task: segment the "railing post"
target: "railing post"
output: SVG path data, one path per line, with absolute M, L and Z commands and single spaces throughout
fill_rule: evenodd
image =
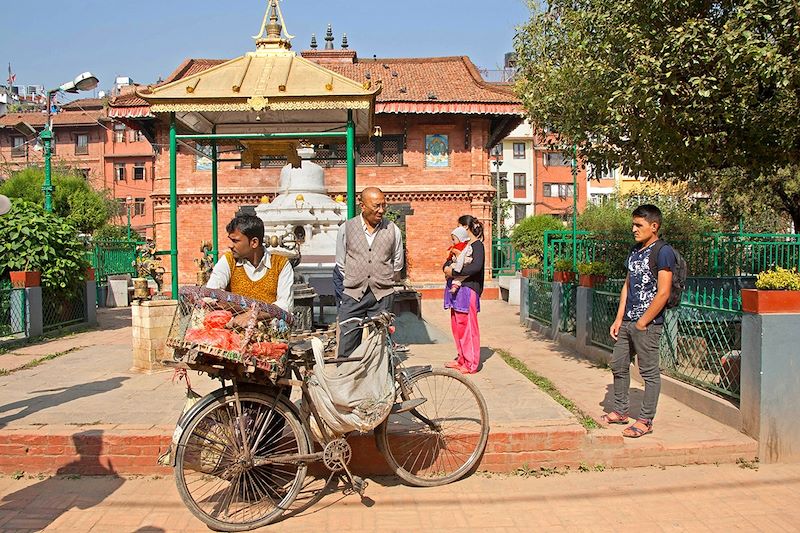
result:
M 26 337 L 31 338 L 37 337 L 43 335 L 43 312 L 42 291 L 42 287 L 30 287 L 25 289 L 26 295 L 25 299 L 26 303 L 25 317 L 26 321 L 25 326 L 25 333 Z
M 587 353 L 588 349 L 591 344 L 592 320 L 592 301 L 593 289 L 588 287 L 582 287 L 577 287 L 576 302 L 576 348 L 579 353 Z
M 561 298 L 563 290 L 563 284 L 560 282 L 551 282 L 552 286 L 551 309 L 551 330 L 553 339 L 557 338 L 560 329 L 561 311 Z

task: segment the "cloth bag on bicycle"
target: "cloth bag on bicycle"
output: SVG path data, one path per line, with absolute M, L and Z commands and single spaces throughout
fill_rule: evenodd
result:
M 395 394 L 393 370 L 387 345 L 386 333 L 383 328 L 371 328 L 370 334 L 350 356 L 360 360 L 336 364 L 326 365 L 324 361 L 324 350 L 321 340 L 312 338 L 312 346 L 315 358 L 313 373 L 308 382 L 309 395 L 324 422 L 333 433 L 340 435 L 356 430 L 366 432 L 380 424 L 388 415 L 394 401 Z

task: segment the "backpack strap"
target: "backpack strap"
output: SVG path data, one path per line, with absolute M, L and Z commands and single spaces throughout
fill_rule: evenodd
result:
M 658 279 L 657 262 L 658 256 L 662 248 L 667 245 L 666 241 L 659 238 L 654 244 L 649 256 L 649 265 L 651 272 L 656 280 Z

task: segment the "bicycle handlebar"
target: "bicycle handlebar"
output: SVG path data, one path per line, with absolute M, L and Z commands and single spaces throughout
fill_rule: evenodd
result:
M 388 327 L 393 321 L 396 316 L 387 311 L 383 311 L 376 316 L 363 318 L 355 317 L 338 322 L 340 326 L 356 322 L 358 327 L 363 327 L 373 323 Z

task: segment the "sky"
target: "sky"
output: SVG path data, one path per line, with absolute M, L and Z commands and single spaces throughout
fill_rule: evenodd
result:
M 100 79 L 98 90 L 109 90 L 116 76 L 130 76 L 136 83 L 152 83 L 167 76 L 186 58 L 234 58 L 254 49 L 253 35 L 258 32 L 268 0 L 115 0 L 75 0 L 70 2 L 42 0 L 36 3 L 6 2 L 0 13 L 0 84 L 5 84 L 9 62 L 18 85 L 44 85 L 47 90 L 56 87 L 85 71 L 90 71 Z M 294 36 L 293 51 L 308 49 L 312 32 L 322 49 L 327 23 L 332 24 L 336 48 L 340 47 L 342 32 L 346 33 L 350 47 L 361 57 L 418 57 L 468 55 L 478 67 L 492 69 L 501 67 L 505 53 L 512 51 L 515 28 L 527 20 L 529 13 L 526 0 L 452 0 L 440 2 L 425 0 L 366 1 L 361 0 L 281 0 L 287 30 Z

